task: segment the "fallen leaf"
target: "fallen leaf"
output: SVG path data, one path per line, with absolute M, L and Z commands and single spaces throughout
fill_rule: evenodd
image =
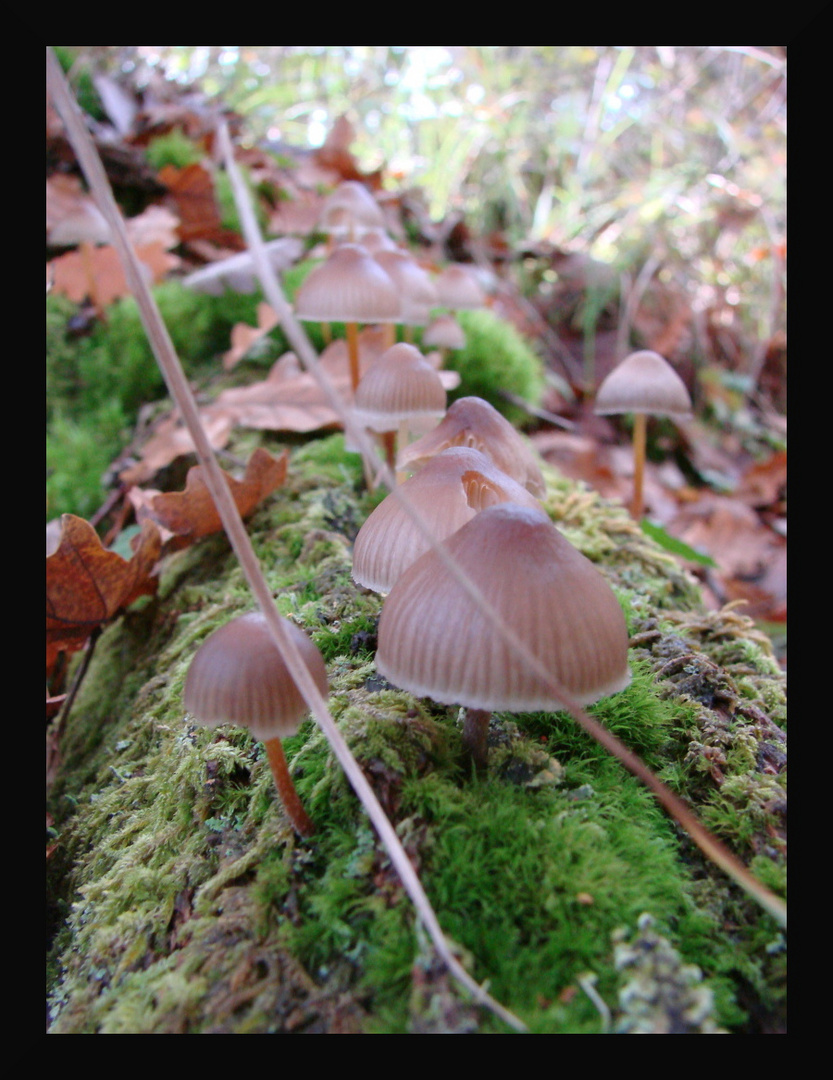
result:
M 119 481 L 127 486 L 145 484 L 160 470 L 167 466 L 178 457 L 194 453 L 194 443 L 186 426 L 176 411 L 157 422 L 152 434 L 143 445 L 140 452 L 140 459 L 119 470 Z M 213 449 L 220 449 L 226 445 L 233 425 L 233 419 L 222 412 L 205 409 L 200 414 L 206 435 Z
M 148 516 L 159 525 L 178 538 L 180 546 L 221 530 L 223 527 L 213 499 L 204 480 L 202 466 L 196 466 L 189 470 L 184 491 L 156 494 L 143 509 L 139 509 L 137 516 L 146 520 Z M 251 454 L 243 479 L 239 481 L 225 473 L 228 485 L 241 516 L 246 519 L 263 500 L 286 480 L 289 451 L 284 451 L 280 458 L 274 458 L 266 449 L 258 448 Z
M 257 305 L 257 319 L 258 325 L 254 327 L 244 323 L 238 323 L 232 328 L 231 337 L 232 349 L 223 355 L 223 367 L 227 370 L 231 370 L 237 365 L 256 343 L 266 336 L 280 321 L 275 311 L 267 304 L 262 302 Z
M 154 593 L 158 582 L 152 573 L 161 552 L 161 539 L 157 526 L 151 520 L 144 524 L 133 556 L 129 561 L 104 548 L 94 528 L 82 518 L 66 513 L 61 519 L 61 530 L 56 549 L 47 558 L 47 673 L 51 670 L 60 651 L 72 652 L 81 647 L 95 628 L 113 617 L 140 596 Z
M 48 264 L 52 271 L 53 291 L 67 296 L 77 304 L 88 298 L 100 308 L 104 308 L 115 300 L 131 294 L 118 254 L 112 246 L 106 245 L 95 247 L 83 241 L 78 250 L 67 253 L 53 260 Z M 167 252 L 160 242 L 136 247 L 136 254 L 154 282 L 162 280 L 171 270 L 179 265 L 179 258 Z
M 196 239 L 208 240 L 225 247 L 239 246 L 242 242 L 238 235 L 223 227 L 219 208 L 216 200 L 213 179 L 203 164 L 193 163 L 181 169 L 168 165 L 159 171 L 158 178 L 168 189 L 175 204 L 177 214 L 180 218 L 179 235 L 184 244 Z

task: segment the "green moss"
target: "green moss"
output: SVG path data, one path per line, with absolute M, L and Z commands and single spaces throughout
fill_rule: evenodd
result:
M 145 155 L 150 166 L 157 172 L 167 166 L 182 169 L 203 159 L 204 155 L 203 149 L 192 141 L 180 129 L 174 129 L 167 133 L 156 137 L 150 140 L 145 150 Z
M 544 388 L 543 365 L 527 340 L 510 324 L 487 309 L 457 312 L 457 317 L 466 335 L 466 344 L 463 349 L 452 352 L 445 365 L 461 375 L 461 385 L 448 395 L 451 402 L 462 396 L 477 396 L 486 400 L 513 422 L 522 423 L 528 418 L 526 413 L 506 398 L 506 393 L 519 397 L 533 405 L 539 405 Z
M 119 620 L 104 634 L 68 722 L 63 748 L 65 770 L 51 793 L 56 849 L 49 865 L 55 933 L 49 971 L 52 1032 L 381 1032 L 504 1031 L 499 1023 L 471 1005 L 436 963 L 403 889 L 320 730 L 309 720 L 285 746 L 298 789 L 318 829 L 311 841 L 298 841 L 278 804 L 262 747 L 240 729 L 198 729 L 183 712 L 181 693 L 190 658 L 210 631 L 253 605 L 225 541 L 216 536 L 168 560 L 158 598 Z M 461 729 L 458 712 L 386 686 L 373 665 L 373 633 L 382 600 L 351 582 L 351 541 L 372 500 L 356 493 L 360 472 L 336 435 L 294 451 L 288 480 L 248 523 L 281 609 L 315 638 L 328 662 L 331 712 L 417 868 L 443 926 L 472 974 L 539 1033 L 598 1033 L 603 1020 L 584 979 L 589 971 L 615 1022 L 627 1015 L 618 998 L 631 973 L 617 966 L 617 942 L 643 940 L 642 913 L 649 910 L 681 973 L 693 963 L 713 998 L 713 1021 L 734 1031 L 772 1030 L 783 1010 L 783 943 L 775 926 L 682 839 L 648 793 L 564 714 L 497 715 L 492 721 L 490 770 L 486 779 L 473 779 L 460 767 Z M 546 501 L 616 583 L 634 636 L 632 685 L 594 707 L 595 714 L 655 768 L 675 775 L 687 798 L 750 820 L 753 834 L 726 833 L 744 856 L 774 820 L 761 767 L 764 698 L 775 701 L 774 677 L 747 647 L 743 625 L 690 610 L 651 607 L 643 582 L 677 580 L 649 540 L 624 532 L 616 509 L 551 482 Z M 694 737 L 707 746 L 719 709 L 736 709 L 720 736 L 731 776 L 713 804 L 714 778 L 688 758 Z M 680 654 L 715 647 L 743 667 L 744 695 L 713 698 L 733 684 L 733 675 L 713 662 L 672 667 Z M 759 848 L 754 867 L 774 888 L 783 889 L 781 852 Z M 628 559 L 646 574 L 623 586 Z

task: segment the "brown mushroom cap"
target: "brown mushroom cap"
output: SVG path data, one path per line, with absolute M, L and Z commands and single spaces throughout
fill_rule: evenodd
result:
M 298 290 L 295 300 L 295 310 L 298 318 L 305 321 L 363 323 L 397 322 L 400 317 L 401 305 L 397 288 L 383 269 L 364 248 L 356 244 L 342 244 L 333 251 L 326 261 L 312 271 Z
M 401 322 L 410 325 L 423 325 L 428 322 L 431 308 L 437 305 L 437 292 L 431 277 L 410 254 L 400 250 L 380 250 L 374 253 L 375 258 L 399 289 L 402 308 Z
M 597 393 L 594 411 L 600 415 L 627 413 L 644 413 L 654 415 L 665 415 L 683 419 L 691 416 L 692 410 L 690 397 L 683 381 L 666 360 L 657 353 L 649 350 L 633 352 L 611 371 L 601 384 Z
M 466 343 L 466 337 L 462 327 L 451 314 L 441 314 L 428 325 L 422 335 L 422 345 L 427 346 L 433 346 L 455 350 L 464 348 Z
M 535 456 L 515 429 L 492 405 L 477 397 L 465 397 L 457 400 L 449 407 L 443 420 L 430 432 L 400 451 L 396 466 L 403 470 L 419 469 L 434 455 L 451 446 L 469 446 L 479 450 L 492 460 L 505 473 L 527 488 L 534 495 L 541 497 L 547 489 Z
M 446 406 L 446 392 L 438 372 L 422 355 L 416 347 L 407 343 L 397 343 L 387 350 L 364 374 L 357 388 L 354 400 L 357 420 L 364 426 L 378 432 L 395 430 L 403 423 L 412 424 L 419 421 L 429 421 L 432 425 L 444 414 Z
M 479 589 L 505 625 L 511 628 L 558 682 L 583 705 L 625 688 L 631 678 L 627 661 L 628 637 L 624 615 L 612 590 L 598 570 L 561 535 L 543 511 L 508 503 L 485 508 L 444 542 L 444 546 Z M 433 550 L 421 556 L 398 578 L 384 604 L 378 630 L 377 670 L 391 682 L 419 696 L 481 710 L 509 710 L 517 712 L 560 709 L 564 705 L 501 638 L 487 618 Z
M 401 485 L 402 491 L 437 541 L 445 539 L 487 506 L 499 502 L 508 501 L 539 508 L 537 500 L 524 488 L 499 470 L 487 457 L 471 447 L 452 447 L 435 456 L 417 473 Z M 355 541 L 353 555 L 353 577 L 359 584 L 378 592 L 388 592 L 397 579 L 416 559 L 430 548 L 430 544 L 396 496 L 390 493 L 372 512 L 360 529 Z
M 191 662 L 185 681 L 184 706 L 198 723 L 211 727 L 228 723 L 249 728 L 255 737 L 262 740 L 288 737 L 296 732 L 308 708 L 289 672 L 262 613 L 253 612 L 233 619 L 210 635 L 200 647 Z M 323 658 L 315 645 L 300 628 L 287 620 L 283 621 L 323 697 L 328 695 L 328 680 Z

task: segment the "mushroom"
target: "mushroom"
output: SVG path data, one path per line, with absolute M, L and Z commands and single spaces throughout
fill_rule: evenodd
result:
M 464 348 L 466 343 L 466 338 L 464 330 L 457 320 L 450 314 L 441 314 L 428 325 L 422 334 L 422 345 L 436 347 L 440 350 L 440 367 L 444 364 L 449 350 L 456 350 Z
M 296 316 L 303 321 L 345 323 L 350 367 L 351 387 L 355 392 L 359 379 L 358 324 L 396 322 L 400 319 L 401 305 L 398 290 L 388 275 L 361 245 L 345 243 L 336 248 L 326 261 L 312 271 L 298 290 L 295 299 Z
M 627 630 L 624 615 L 610 586 L 594 565 L 565 539 L 542 510 L 506 502 L 483 509 L 442 543 L 445 549 L 479 591 L 498 618 L 579 704 L 589 704 L 625 688 L 630 680 Z M 384 603 L 378 629 L 377 671 L 396 686 L 444 704 L 465 706 L 463 744 L 478 772 L 486 769 L 489 714 L 497 710 L 519 712 L 559 710 L 565 704 L 513 649 L 434 549 L 420 556 L 396 581 Z
M 437 541 L 449 536 L 487 506 L 507 501 L 537 508 L 541 505 L 528 491 L 501 471 L 484 454 L 470 447 L 451 447 L 432 458 L 421 470 L 402 484 L 403 494 Z M 401 574 L 420 556 L 430 548 L 430 543 L 393 492 L 375 508 L 360 529 L 354 544 L 352 576 L 357 583 L 378 592 L 388 592 Z
M 451 263 L 442 270 L 435 280 L 438 299 L 438 306 L 454 310 L 482 308 L 486 304 L 487 296 L 480 283 L 476 269 L 468 265 L 459 263 Z
M 377 202 L 366 186 L 358 181 L 347 180 L 339 184 L 336 188 L 324 201 L 319 219 L 319 228 L 333 237 L 354 241 L 368 228 L 380 228 L 384 226 L 384 216 Z
M 281 740 L 296 733 L 307 710 L 305 701 L 292 678 L 270 632 L 265 616 L 259 612 L 253 612 L 233 619 L 208 637 L 193 657 L 186 678 L 184 692 L 184 708 L 202 725 L 212 727 L 227 723 L 249 728 L 253 735 L 264 742 L 274 780 L 285 809 L 298 833 L 306 838 L 314 832 L 313 824 L 303 807 L 290 776 Z M 322 695 L 326 698 L 328 691 L 327 672 L 319 650 L 299 627 L 284 618 L 283 623 L 297 646 Z
M 648 414 L 686 419 L 692 415 L 691 399 L 683 381 L 666 360 L 657 353 L 649 350 L 642 350 L 630 354 L 608 374 L 598 389 L 594 411 L 599 415 L 634 413 L 634 488 L 631 507 L 631 515 L 638 520 L 643 513 L 643 482 L 646 448 L 646 422 Z
M 437 305 L 437 291 L 430 276 L 409 253 L 398 249 L 375 251 L 374 257 L 400 290 L 401 310 L 400 321 L 404 328 L 406 342 L 412 340 L 412 327 L 427 324 L 431 308 Z M 391 326 L 391 344 L 393 344 L 393 327 Z
M 364 374 L 356 390 L 354 401 L 356 419 L 359 424 L 381 434 L 387 460 L 392 470 L 395 466 L 396 432 L 402 443 L 411 429 L 423 430 L 436 424 L 446 411 L 446 392 L 438 373 L 415 346 L 403 342 L 390 346 Z
M 515 428 L 492 406 L 480 397 L 468 396 L 457 400 L 449 407 L 443 420 L 431 431 L 399 452 L 397 466 L 401 470 L 420 468 L 434 455 L 451 446 L 471 446 L 486 454 L 505 473 L 527 488 L 533 495 L 542 496 L 546 488 L 537 460 Z

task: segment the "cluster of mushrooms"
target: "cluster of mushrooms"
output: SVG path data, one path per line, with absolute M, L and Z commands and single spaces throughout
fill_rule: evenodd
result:
M 326 203 L 322 224 L 334 243 L 328 259 L 309 276 L 295 298 L 300 319 L 346 323 L 354 416 L 362 428 L 377 435 L 381 452 L 399 481 L 363 524 L 354 544 L 353 576 L 357 584 L 385 595 L 378 630 L 377 671 L 391 683 L 416 695 L 463 708 L 463 747 L 468 763 L 479 773 L 486 769 L 489 716 L 494 711 L 552 711 L 565 707 L 554 690 L 556 686 L 583 706 L 626 688 L 630 680 L 626 623 L 620 605 L 603 575 L 561 535 L 539 501 L 546 488 L 536 459 L 514 427 L 483 399 L 463 397 L 447 408 L 438 355 L 428 359 L 409 341 L 394 341 L 362 374 L 357 329 L 360 324 L 384 324 L 425 325 L 432 309 L 482 305 L 482 289 L 466 268 L 454 268 L 437 282 L 387 239 L 378 205 L 364 186 L 347 182 Z M 298 834 L 309 837 L 314 828 L 291 782 L 280 740 L 296 732 L 307 710 L 261 614 L 253 613 L 232 620 L 205 640 L 190 665 L 184 689 L 184 707 L 197 722 L 211 726 L 228 723 L 246 726 L 263 741 L 281 799 Z M 636 353 L 621 364 L 598 391 L 597 411 L 684 414 L 690 409 L 684 385 L 663 359 L 652 353 Z M 297 626 L 285 620 L 323 697 L 327 695 L 327 671 L 318 649 Z M 422 342 L 460 348 L 450 315 L 444 315 Z M 631 368 L 649 389 L 648 399 L 636 393 Z M 524 656 L 532 656 L 551 676 L 544 682 Z

